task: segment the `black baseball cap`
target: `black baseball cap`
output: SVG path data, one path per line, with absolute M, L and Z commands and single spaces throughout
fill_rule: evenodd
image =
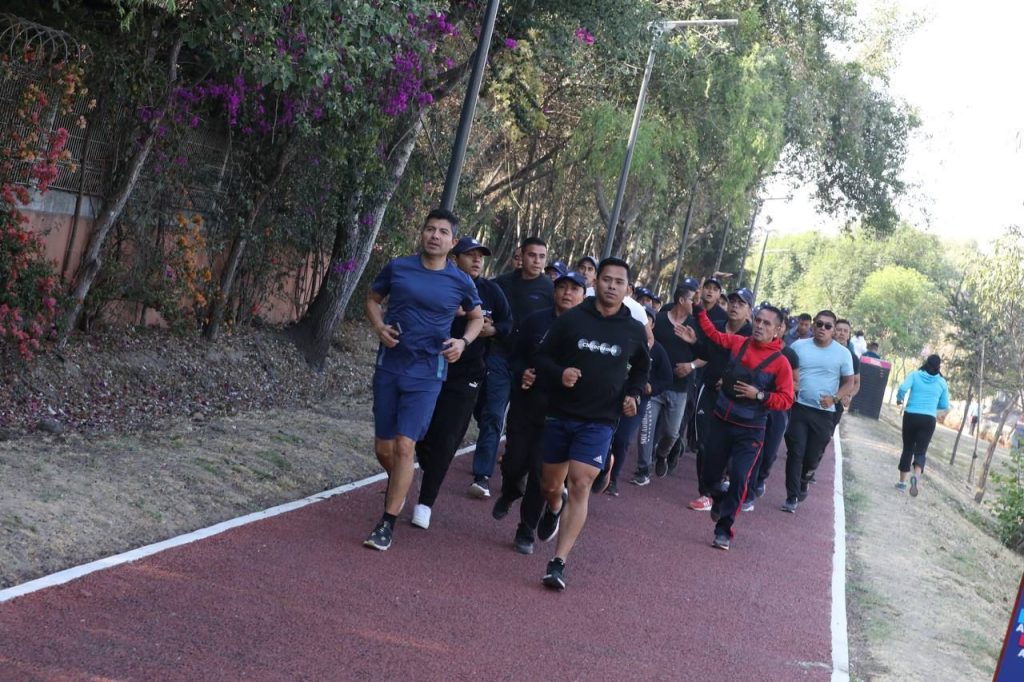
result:
M 699 282 L 695 278 L 691 277 L 686 277 L 680 282 L 679 287 L 684 287 L 696 292 L 700 290 L 701 286 Z

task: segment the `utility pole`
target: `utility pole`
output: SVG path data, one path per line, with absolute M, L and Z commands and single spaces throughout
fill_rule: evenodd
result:
M 721 272 L 721 265 L 731 226 L 731 219 L 725 219 L 725 229 L 724 229 L 721 243 L 718 252 L 715 265 L 713 272 Z
M 453 211 L 464 162 L 466 150 L 488 56 L 500 0 L 488 0 L 480 36 L 465 96 L 447 173 L 440 207 Z
M 626 152 L 616 192 L 615 200 L 608 221 L 607 234 L 602 256 L 606 258 L 611 255 L 616 231 L 619 221 L 629 172 L 637 139 L 639 128 L 647 97 L 649 83 L 653 69 L 659 39 L 664 34 L 679 28 L 698 26 L 734 26 L 738 24 L 737 19 L 719 19 L 715 20 L 691 20 L 654 22 L 649 26 L 654 34 L 648 57 L 627 143 Z

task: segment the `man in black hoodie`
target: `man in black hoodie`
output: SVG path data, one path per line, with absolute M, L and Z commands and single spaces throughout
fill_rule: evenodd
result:
M 634 319 L 623 303 L 631 274 L 626 262 L 617 258 L 606 258 L 598 266 L 595 296 L 563 314 L 550 327 L 535 358 L 537 375 L 550 387 L 547 414 L 542 441 L 542 487 L 547 504 L 537 528 L 538 537 L 544 542 L 559 534 L 555 556 L 549 563 L 543 581 L 546 586 L 560 590 L 565 588 L 565 561 L 585 523 L 592 484 L 604 465 L 616 423 L 620 415 L 631 416 L 636 413 L 648 375 L 650 361 L 644 327 Z M 562 485 L 568 476 L 569 491 Z

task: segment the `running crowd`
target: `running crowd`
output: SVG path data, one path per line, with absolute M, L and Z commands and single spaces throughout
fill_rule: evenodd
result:
M 859 362 L 849 323 L 828 309 L 790 319 L 786 310 L 755 299 L 746 287 L 725 293 L 722 277 L 684 278 L 664 304 L 652 290 L 634 285 L 629 265 L 620 258 L 580 258 L 571 269 L 559 261 L 549 262 L 546 243 L 536 236 L 523 239 L 510 271 L 491 280 L 480 276 L 490 249 L 472 237 L 458 237 L 459 218 L 440 208 L 429 213 L 420 232 L 420 252 L 391 260 L 374 279 L 365 308 L 380 341 L 373 383 L 376 455 L 389 476 L 384 513 L 364 544 L 379 551 L 389 549 L 418 461 L 423 473 L 411 524 L 428 529 L 446 473 L 474 415 L 479 425 L 469 495 L 494 499 L 491 516 L 502 520 L 518 500 L 519 522 L 512 542 L 515 551 L 532 555 L 536 540 L 557 542 L 542 582 L 553 590 L 566 588 L 566 561 L 585 524 L 591 493 L 620 494 L 621 475 L 634 448 L 638 454 L 628 481 L 640 490 L 675 470 L 684 451 L 695 452 L 698 487 L 689 509 L 710 512 L 713 548 L 729 550 L 741 512 L 750 512 L 763 493 L 784 439 L 786 455 L 784 511 L 794 515 L 810 494 L 816 471 L 841 415 L 859 389 Z M 499 467 L 497 454 L 503 431 L 507 439 Z M 490 488 L 497 469 L 501 475 L 500 487 Z

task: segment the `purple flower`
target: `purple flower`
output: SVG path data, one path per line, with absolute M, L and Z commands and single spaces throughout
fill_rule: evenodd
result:
M 594 36 L 585 28 L 581 26 L 577 28 L 574 33 L 574 37 L 577 42 L 587 45 L 592 45 L 594 42 Z
M 174 158 L 174 163 L 179 166 L 183 166 L 187 164 L 187 158 L 184 156 L 178 156 Z
M 504 47 L 509 50 L 516 50 L 518 45 L 517 39 L 509 38 L 504 39 Z
M 335 275 L 342 275 L 349 272 L 354 272 L 358 267 L 358 261 L 354 258 L 346 261 L 335 261 L 331 267 L 331 273 Z

